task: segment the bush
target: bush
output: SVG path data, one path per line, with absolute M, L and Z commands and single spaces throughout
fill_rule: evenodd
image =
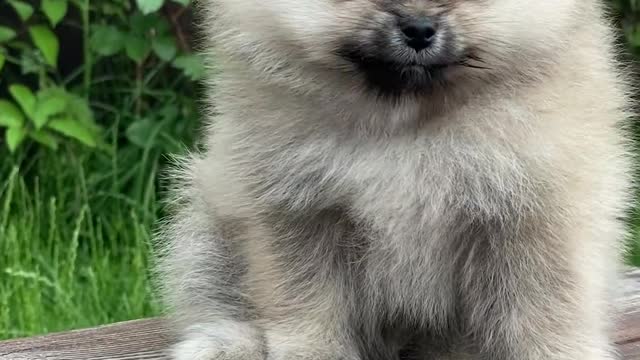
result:
M 148 135 L 154 131 L 165 132 L 160 138 L 174 139 L 177 122 L 185 117 L 193 117 L 194 110 L 192 81 L 200 79 L 204 71 L 201 59 L 192 52 L 184 19 L 189 14 L 188 1 L 165 4 L 163 0 L 137 0 L 137 8 L 127 0 L 110 0 L 91 3 L 87 0 L 46 0 L 29 2 L 22 0 L 4 0 L 0 5 L 0 29 L 0 69 L 2 76 L 0 87 L 0 127 L 4 127 L 4 143 L 12 153 L 27 142 L 32 141 L 54 150 L 58 149 L 60 143 L 72 140 L 86 147 L 109 150 L 105 140 L 105 129 L 113 125 L 115 116 L 120 116 L 126 139 L 119 139 L 140 147 L 147 147 Z M 157 141 L 154 145 L 160 146 L 169 151 L 177 151 L 176 142 Z

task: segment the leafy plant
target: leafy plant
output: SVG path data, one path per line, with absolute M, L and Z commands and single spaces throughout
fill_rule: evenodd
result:
M 61 88 L 47 87 L 40 90 L 35 94 L 27 87 L 21 84 L 11 84 L 8 89 L 15 103 L 5 99 L 0 100 L 0 117 L 0 126 L 7 126 L 6 136 L 7 144 L 11 151 L 15 151 L 22 142 L 28 137 L 54 150 L 58 149 L 58 140 L 56 133 L 76 140 L 90 147 L 95 147 L 98 143 L 98 127 L 94 122 L 93 117 L 85 99 L 79 97 Z
M 142 131 L 149 131 L 160 124 L 168 126 L 186 112 L 194 114 L 194 103 L 177 92 L 167 92 L 165 84 L 157 80 L 161 75 L 173 80 L 174 85 L 200 80 L 205 70 L 200 56 L 192 52 L 188 40 L 189 36 L 180 20 L 190 10 L 189 1 L 141 0 L 109 0 L 105 1 L 75 0 L 0 0 L 0 14 L 11 14 L 0 18 L 0 136 L 4 128 L 4 142 L 11 152 L 16 152 L 27 140 L 56 151 L 61 144 L 74 144 L 108 151 L 104 132 L 115 120 L 113 111 L 105 111 L 113 95 L 101 90 L 109 89 L 120 92 L 120 97 L 129 100 L 117 115 L 125 118 L 125 125 L 132 128 L 122 133 L 132 146 L 141 146 Z M 172 99 L 174 117 L 167 121 L 166 98 Z M 65 36 L 81 40 L 79 49 L 65 43 Z

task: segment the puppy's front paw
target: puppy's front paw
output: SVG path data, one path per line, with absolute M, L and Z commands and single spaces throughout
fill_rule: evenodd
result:
M 242 322 L 228 321 L 225 320 L 212 323 L 194 325 L 188 329 L 186 334 L 183 339 L 171 348 L 171 358 L 174 360 L 264 360 L 264 350 L 262 342 L 257 329 L 250 324 Z
M 268 353 L 267 360 L 360 360 L 357 351 L 348 347 L 342 342 L 337 339 L 327 341 L 327 339 L 322 337 L 305 336 L 304 334 L 293 334 L 290 332 L 280 333 L 268 330 L 265 336 L 268 348 Z

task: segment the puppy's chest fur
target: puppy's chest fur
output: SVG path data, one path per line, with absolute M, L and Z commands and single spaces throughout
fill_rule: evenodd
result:
M 489 133 L 464 129 L 446 129 L 434 132 L 372 140 L 348 139 L 320 134 L 298 141 L 294 139 L 270 146 L 254 142 L 251 166 L 243 163 L 242 168 L 252 170 L 242 174 L 248 184 L 254 199 L 271 214 L 265 222 L 277 224 L 275 250 L 286 264 L 297 264 L 318 273 L 332 266 L 343 270 L 345 285 L 353 288 L 362 308 L 389 314 L 402 313 L 413 319 L 427 319 L 444 327 L 455 306 L 456 268 L 466 261 L 471 249 L 486 241 L 508 239 L 517 231 L 521 218 L 534 211 L 546 187 L 539 172 L 543 165 L 527 147 L 517 149 Z M 307 280 L 314 275 L 300 273 L 300 280 Z
M 320 135 L 309 137 L 300 141 L 294 138 L 274 144 L 262 144 L 258 141 L 249 148 L 250 163 L 243 161 L 241 175 L 247 183 L 250 194 L 262 205 L 298 215 L 336 208 L 344 209 L 356 221 L 364 224 L 385 238 L 400 234 L 410 239 L 423 241 L 446 236 L 446 229 L 459 224 L 462 215 L 482 221 L 505 221 L 538 204 L 548 185 L 562 175 L 550 176 L 550 170 L 546 168 L 552 154 L 547 153 L 544 144 L 531 137 L 530 143 L 519 143 L 477 130 L 470 131 L 451 129 L 427 133 L 376 139 L 353 139 Z

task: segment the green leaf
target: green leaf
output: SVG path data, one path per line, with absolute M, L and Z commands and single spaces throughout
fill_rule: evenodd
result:
M 8 27 L 2 26 L 0 26 L 0 43 L 6 42 L 16 37 L 16 32 L 12 29 Z
M 144 15 L 139 12 L 134 12 L 129 18 L 128 22 L 130 29 L 130 33 L 142 37 L 146 37 L 150 35 L 161 36 L 170 35 L 171 26 L 165 17 L 161 17 L 159 13 L 152 13 L 148 15 Z
M 128 36 L 125 46 L 126 53 L 129 58 L 138 63 L 141 63 L 148 55 L 150 50 L 150 46 L 149 42 L 145 39 L 141 37 L 135 36 Z
M 177 48 L 173 37 L 169 36 L 154 38 L 152 43 L 152 47 L 154 52 L 161 60 L 168 61 L 172 60 L 175 56 L 177 52 Z
M 57 115 L 63 113 L 67 107 L 67 103 L 66 99 L 62 96 L 57 96 L 54 92 L 54 94 L 47 96 L 41 96 L 38 100 L 32 120 L 36 129 L 42 128 L 46 123 L 53 115 Z
M 43 130 L 29 132 L 29 137 L 41 144 L 54 150 L 58 150 L 58 141 L 54 136 L 47 132 Z
M 39 63 L 38 55 L 39 51 L 35 49 L 25 50 L 20 54 L 20 67 L 22 75 L 31 74 L 38 74 L 42 67 Z
M 109 2 L 104 1 L 97 4 L 93 3 L 91 7 L 96 6 L 102 15 L 107 15 L 107 17 L 124 18 L 130 9 L 130 5 L 129 1 Z
M 69 118 L 59 118 L 53 119 L 48 123 L 48 128 L 52 129 L 66 136 L 74 139 L 90 147 L 95 147 L 97 143 L 97 136 L 87 127 L 79 121 Z
M 119 29 L 113 26 L 100 25 L 93 28 L 90 40 L 91 48 L 98 54 L 104 56 L 111 56 L 122 50 L 124 46 L 124 35 Z
M 189 0 L 173 0 L 173 2 L 180 4 L 186 7 L 187 6 L 188 6 L 191 1 Z
M 36 99 L 31 90 L 25 86 L 20 84 L 14 84 L 9 86 L 9 92 L 20 106 L 25 114 L 30 118 L 32 118 L 35 110 Z
M 13 153 L 24 140 L 27 134 L 26 128 L 22 127 L 11 127 L 7 129 L 5 136 L 8 148 Z
M 34 11 L 32 6 L 26 2 L 18 0 L 8 0 L 8 2 L 14 9 L 22 21 L 26 21 L 30 18 Z
M 41 8 L 49 20 L 52 26 L 55 27 L 64 17 L 67 12 L 68 4 L 67 0 L 42 0 L 41 4 Z
M 173 62 L 173 66 L 177 68 L 182 70 L 184 74 L 194 80 L 198 80 L 203 78 L 205 71 L 204 63 L 201 57 L 194 54 L 188 55 L 183 55 L 176 58 Z
M 144 15 L 145 14 L 149 14 L 156 11 L 160 9 L 164 3 L 164 0 L 136 0 L 138 7 Z
M 130 29 L 130 33 L 135 35 L 144 36 L 150 32 L 154 25 L 156 21 L 157 15 L 155 14 L 151 14 L 147 16 L 144 15 L 139 12 L 135 12 L 131 14 L 128 20 L 128 24 Z
M 6 59 L 5 58 L 4 54 L 0 53 L 0 71 L 1 71 L 4 65 Z
M 47 63 L 55 68 L 57 65 L 57 60 L 59 49 L 59 43 L 57 38 L 55 34 L 47 27 L 43 25 L 37 25 L 29 27 L 29 31 L 30 35 L 36 46 L 42 53 Z
M 140 120 L 134 121 L 126 130 L 126 136 L 129 141 L 135 145 L 141 148 L 145 148 L 154 140 L 150 135 L 154 132 L 154 128 L 156 124 L 151 118 L 145 118 Z
M 67 101 L 67 105 L 66 114 L 78 121 L 86 127 L 97 131 L 98 128 L 94 120 L 93 114 L 89 105 L 87 99 L 84 98 L 75 94 L 66 92 L 62 89 L 58 89 L 59 91 L 64 92 Z
M 0 126 L 7 127 L 22 127 L 24 123 L 24 116 L 17 106 L 16 106 L 11 102 L 0 98 Z
M 169 120 L 167 121 L 172 121 L 177 120 L 180 112 L 179 108 L 175 105 L 171 103 L 168 103 L 160 109 L 158 113 L 164 121 Z

